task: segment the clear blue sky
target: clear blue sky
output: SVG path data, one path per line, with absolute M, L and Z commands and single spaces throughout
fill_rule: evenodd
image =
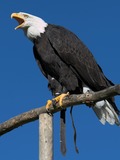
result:
M 10 118 L 21 113 L 43 105 L 46 103 L 47 99 L 52 98 L 51 94 L 48 90 L 47 85 L 47 80 L 42 75 L 34 59 L 32 51 L 32 43 L 26 38 L 21 30 L 14 30 L 17 24 L 16 20 L 10 18 L 11 13 L 21 11 L 30 13 L 39 16 L 49 23 L 58 24 L 67 28 L 76 33 L 93 53 L 97 61 L 101 66 L 107 77 L 117 84 L 120 83 L 120 76 L 119 72 L 120 64 L 120 0 L 99 0 L 101 1 L 93 0 L 62 0 L 58 1 L 54 0 L 24 0 L 19 1 L 13 0 L 0 0 L 0 35 L 1 39 L 0 52 L 0 119 L 1 123 Z M 107 124 L 103 126 L 96 117 L 92 110 L 83 105 L 76 107 L 73 112 L 78 136 L 77 143 L 80 153 L 76 154 L 74 149 L 73 136 L 73 130 L 71 125 L 71 121 L 68 108 L 67 117 L 67 153 L 65 157 L 61 155 L 59 147 L 59 113 L 55 114 L 54 119 L 54 159 L 61 160 L 65 159 L 68 160 L 86 160 L 90 159 L 94 160 L 119 159 L 120 155 L 120 128 L 116 126 L 111 126 Z M 0 160 L 6 160 L 10 159 L 15 160 L 38 160 L 38 120 L 20 127 L 0 137 Z M 120 109 L 120 97 L 116 97 L 116 103 Z

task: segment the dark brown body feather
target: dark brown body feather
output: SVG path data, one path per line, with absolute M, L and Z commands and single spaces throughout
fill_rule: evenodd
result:
M 93 56 L 86 46 L 83 43 L 77 36 L 68 30 L 62 27 L 49 24 L 46 28 L 45 33 L 41 34 L 35 41 L 34 39 L 34 48 L 33 46 L 34 54 L 35 58 L 42 72 L 49 82 L 49 87 L 55 97 L 58 93 L 60 94 L 65 92 L 69 92 L 71 94 L 77 94 L 82 93 L 83 89 L 83 84 L 87 85 L 88 87 L 94 91 L 98 91 L 114 85 L 111 81 L 107 79 L 99 65 L 96 62 Z M 108 99 L 108 100 L 111 104 L 115 110 L 118 115 L 119 111 L 116 106 L 112 98 Z
M 62 27 L 57 26 L 53 25 L 48 25 L 44 34 L 41 34 L 41 37 L 37 37 L 39 38 L 34 42 L 34 51 L 35 57 L 38 61 L 38 63 L 40 62 L 42 72 L 44 72 L 44 74 L 48 79 L 48 75 L 55 78 L 56 80 L 70 92 L 82 92 L 82 82 L 83 82 L 90 88 L 94 91 L 98 91 L 114 84 L 106 78 L 102 71 L 102 70 L 96 62 L 92 54 L 80 40 L 78 37 L 71 32 Z

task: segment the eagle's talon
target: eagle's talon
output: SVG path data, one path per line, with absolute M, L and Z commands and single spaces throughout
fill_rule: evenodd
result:
M 52 103 L 52 101 L 50 100 L 48 100 L 46 106 L 46 111 L 49 112 L 50 107 Z
M 53 116 L 53 114 L 51 112 L 47 111 L 47 112 L 49 116 Z

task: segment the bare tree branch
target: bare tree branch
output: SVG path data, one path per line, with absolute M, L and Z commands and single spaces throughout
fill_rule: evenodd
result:
M 89 92 L 85 94 L 74 95 L 70 95 L 64 98 L 63 101 L 63 105 L 64 106 L 61 106 L 66 108 L 70 106 L 87 103 L 90 104 L 87 102 L 96 102 L 113 96 L 120 95 L 120 85 L 116 85 L 111 87 L 110 87 L 106 89 L 102 90 L 98 92 Z M 38 108 L 37 108 L 21 114 L 10 119 L 0 124 L 0 135 L 2 135 L 20 126 L 30 122 L 34 121 L 38 119 L 40 114 L 45 113 L 47 113 L 45 106 L 42 107 Z M 51 105 L 49 112 L 52 114 L 61 110 L 62 108 L 58 105 L 60 104 L 56 104 L 56 106 Z

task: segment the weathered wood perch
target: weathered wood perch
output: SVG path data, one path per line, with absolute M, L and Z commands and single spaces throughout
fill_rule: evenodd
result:
M 111 87 L 110 87 L 106 89 L 102 90 L 98 92 L 92 92 L 84 94 L 74 95 L 69 95 L 69 96 L 64 98 L 63 101 L 63 107 L 67 108 L 67 107 L 71 106 L 75 105 L 74 106 L 79 104 L 79 105 L 87 102 L 88 101 L 94 102 L 105 99 L 109 97 L 116 96 L 116 95 L 120 95 L 120 85 L 116 85 Z M 21 114 L 10 119 L 0 124 L 0 135 L 2 135 L 20 126 L 30 122 L 34 121 L 38 119 L 40 114 L 45 113 L 47 113 L 45 106 L 43 106 L 29 111 Z M 61 108 L 57 103 L 55 108 L 51 104 L 50 110 L 49 110 L 51 114 L 52 114 L 61 110 Z

